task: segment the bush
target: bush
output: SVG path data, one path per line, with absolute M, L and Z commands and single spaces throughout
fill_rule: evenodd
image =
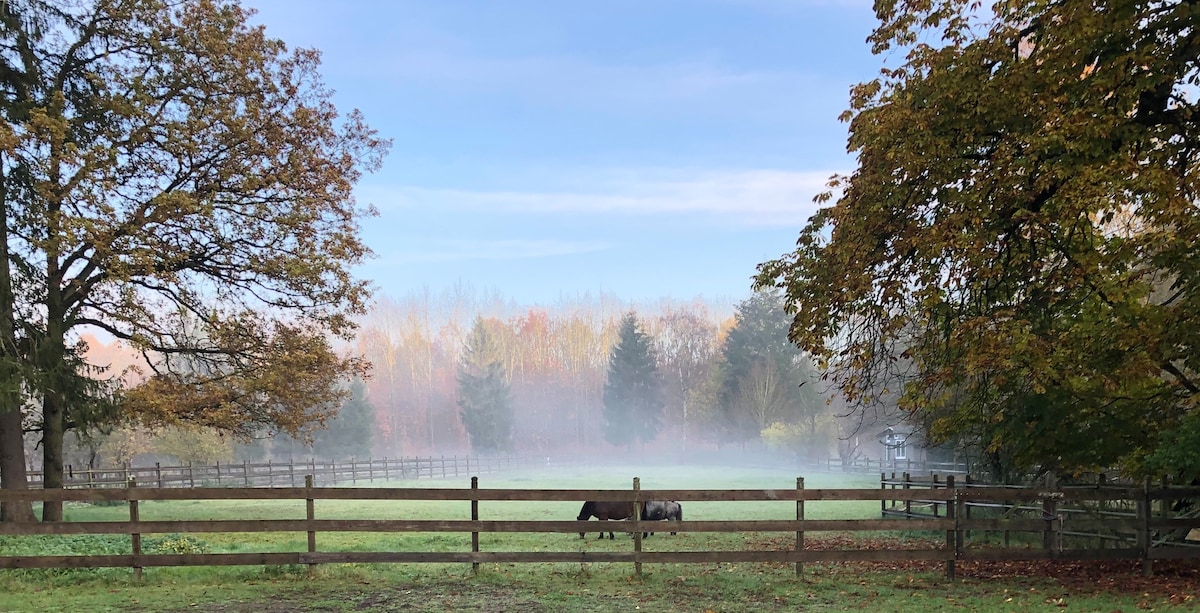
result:
M 205 541 L 188 535 L 171 534 L 143 539 L 143 552 L 149 554 L 201 554 L 210 552 L 210 547 Z

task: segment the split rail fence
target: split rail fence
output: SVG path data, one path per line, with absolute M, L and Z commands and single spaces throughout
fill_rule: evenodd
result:
M 1064 547 L 1086 542 L 1098 549 L 1125 549 L 1131 547 L 1160 547 L 1200 549 L 1200 542 L 1186 537 L 1200 535 L 1196 521 L 1200 516 L 1200 507 L 1194 503 L 1199 488 L 1174 486 L 1164 479 L 1157 485 L 1148 480 L 1137 486 L 1113 484 L 1100 474 L 1094 483 L 1069 485 L 1055 484 L 1052 489 L 1018 485 L 1000 485 L 976 482 L 969 476 L 957 481 L 951 476 L 881 473 L 880 489 L 891 491 L 958 489 L 957 503 L 961 503 L 960 515 L 970 526 L 980 519 L 999 521 L 1042 521 L 1045 525 L 1042 537 L 1044 547 Z M 881 516 L 917 519 L 946 517 L 953 511 L 943 496 L 881 500 Z M 994 531 L 1008 548 L 1015 531 L 1007 523 L 1005 528 Z M 984 529 L 982 536 L 986 539 L 992 531 Z M 1057 496 L 1047 495 L 1046 491 L 1062 492 Z
M 84 488 L 125 487 L 131 479 L 147 487 L 173 488 L 220 487 L 299 487 L 304 485 L 305 475 L 312 475 L 317 486 L 366 483 L 396 479 L 445 478 L 539 468 L 556 468 L 572 464 L 558 459 L 525 456 L 501 457 L 440 456 L 436 457 L 375 458 L 340 462 L 304 460 L 202 464 L 163 466 L 159 463 L 148 467 L 124 467 L 78 470 L 68 465 L 64 475 L 65 487 L 70 488 Z M 43 472 L 32 470 L 29 474 L 30 488 L 42 488 Z
M 793 562 L 799 575 L 805 562 L 819 562 L 927 560 L 944 562 L 946 575 L 953 578 L 958 560 L 1093 559 L 1142 559 L 1144 572 L 1151 573 L 1154 559 L 1200 558 L 1200 549 L 1154 546 L 1151 536 L 1156 530 L 1200 527 L 1200 520 L 1155 516 L 1148 511 L 1156 501 L 1183 496 L 1200 496 L 1200 488 L 1165 492 L 1157 489 L 1091 490 L 1030 490 L 954 488 L 952 478 L 943 489 L 805 489 L 800 478 L 795 489 L 753 490 L 642 490 L 636 478 L 632 490 L 481 489 L 475 476 L 469 488 L 370 488 L 314 487 L 310 476 L 305 487 L 255 488 L 146 488 L 131 483 L 125 488 L 0 491 L 0 501 L 125 501 L 130 509 L 128 521 L 0 524 L 0 535 L 127 534 L 131 538 L 129 555 L 0 556 L 0 568 L 129 567 L 138 578 L 145 567 L 212 565 L 271 565 L 345 563 L 471 563 L 476 570 L 480 563 L 632 563 L 640 575 L 643 563 Z M 584 501 L 635 501 L 649 500 L 795 502 L 795 520 L 711 520 L 671 522 L 672 531 L 725 533 L 784 532 L 795 534 L 793 548 L 777 550 L 643 551 L 642 530 L 664 530 L 661 522 L 623 521 L 617 529 L 633 533 L 631 551 L 586 551 L 575 538 L 560 541 L 565 551 L 481 551 L 480 533 L 573 533 L 597 531 L 597 522 L 542 520 L 480 520 L 479 505 L 502 501 Z M 1100 518 L 1079 522 L 1098 529 L 1126 529 L 1137 533 L 1136 544 L 1114 548 L 1067 548 L 1055 535 L 1053 523 L 1042 519 L 968 518 L 965 511 L 970 505 L 1013 500 L 1039 502 L 1052 511 L 1060 503 L 1082 501 L 1130 502 L 1139 510 L 1136 517 Z M 230 533 L 306 532 L 307 550 L 286 552 L 175 554 L 146 554 L 140 542 L 144 534 Z M 141 521 L 139 502 L 170 500 L 304 500 L 305 519 Z M 470 551 L 319 551 L 318 536 L 338 532 L 373 532 L 470 533 Z M 317 502 L 335 500 L 414 501 L 469 501 L 470 519 L 349 519 L 317 516 Z M 912 519 L 805 519 L 807 501 L 873 501 L 882 503 L 932 501 L 940 504 L 943 516 Z M 827 532 L 919 531 L 936 536 L 933 542 L 919 541 L 925 548 L 816 550 L 805 548 L 806 533 Z M 1046 536 L 1041 548 L 977 546 L 963 538 L 972 531 L 1038 532 Z
M 303 485 L 305 475 L 313 475 L 318 486 L 366 483 L 395 479 L 448 478 L 539 468 L 575 467 L 590 462 L 586 457 L 569 459 L 533 456 L 491 457 L 451 456 L 376 458 L 336 462 L 311 459 L 301 460 L 254 462 L 245 461 L 208 464 L 155 465 L 140 467 L 125 466 L 106 468 L 80 469 L 67 465 L 64 476 L 65 488 L 123 487 L 132 479 L 148 487 L 194 488 L 199 487 L 298 487 Z M 861 458 L 845 461 L 832 458 L 799 466 L 803 470 L 865 474 L 904 471 L 910 474 L 931 472 L 962 475 L 966 470 L 966 464 L 909 460 L 876 460 Z M 34 489 L 43 487 L 43 471 L 29 471 L 29 486 Z

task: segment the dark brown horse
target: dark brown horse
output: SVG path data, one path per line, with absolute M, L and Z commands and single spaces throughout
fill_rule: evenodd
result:
M 613 520 L 622 520 L 632 518 L 634 514 L 635 506 L 633 502 L 610 501 L 587 501 L 583 505 L 577 519 L 581 521 L 587 520 L 593 516 L 602 521 Z M 608 534 L 610 540 L 614 538 L 613 532 L 609 530 Z M 580 532 L 580 538 L 585 538 L 585 532 Z M 599 538 L 605 537 L 602 529 Z

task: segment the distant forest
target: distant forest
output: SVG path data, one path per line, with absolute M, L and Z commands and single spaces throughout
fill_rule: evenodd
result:
M 627 446 L 638 450 L 674 452 L 731 445 L 772 445 L 817 457 L 854 456 L 853 435 L 861 420 L 837 419 L 840 404 L 829 401 L 814 365 L 785 339 L 789 321 L 778 295 L 762 292 L 740 302 L 703 299 L 634 304 L 608 294 L 579 296 L 547 306 L 519 306 L 497 294 L 485 295 L 460 287 L 441 293 L 417 292 L 398 299 L 381 295 L 361 323 L 355 343 L 341 349 L 365 357 L 372 365 L 370 377 L 359 383 L 338 416 L 310 432 L 314 439 L 300 442 L 282 434 L 263 432 L 253 441 L 243 441 L 197 429 L 144 430 L 133 425 L 72 440 L 67 464 L 106 465 L 153 459 L 202 462 L 316 456 L 330 459 L 481 452 L 472 448 L 460 404 L 464 349 L 473 324 L 484 322 L 494 342 L 511 412 L 511 452 L 522 454 L 554 454 L 598 451 L 616 448 L 605 428 L 620 430 L 605 407 L 604 392 L 622 319 L 633 314 L 639 331 L 649 339 L 660 411 L 652 437 Z M 119 347 L 90 339 L 89 360 L 116 370 L 132 360 Z

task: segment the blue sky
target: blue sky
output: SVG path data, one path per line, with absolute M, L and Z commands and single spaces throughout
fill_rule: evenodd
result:
M 370 124 L 395 143 L 382 169 L 359 183 L 358 198 L 375 204 L 381 215 L 364 223 L 365 239 L 378 256 L 358 271 L 390 297 L 464 284 L 530 305 L 601 291 L 632 301 L 745 298 L 756 264 L 789 251 L 829 175 L 853 169 L 845 148 L 847 126 L 836 119 L 847 106 L 850 85 L 875 77 L 884 59 L 871 56 L 865 40 L 874 23 L 868 0 L 407 0 L 245 0 L 274 37 L 323 52 L 323 74 L 340 109 L 361 108 Z

